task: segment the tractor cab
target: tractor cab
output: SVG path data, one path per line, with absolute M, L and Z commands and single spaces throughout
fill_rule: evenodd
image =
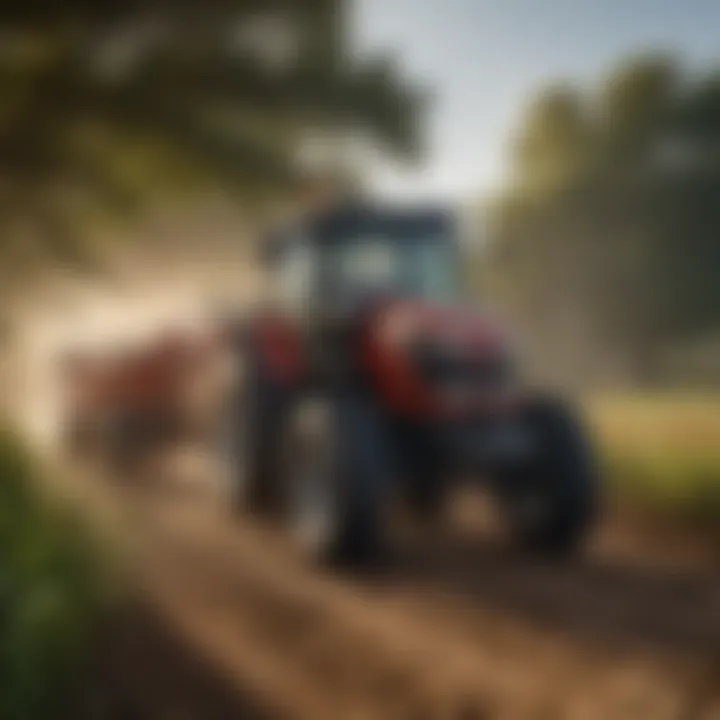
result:
M 348 204 L 305 219 L 270 238 L 265 257 L 273 275 L 277 299 L 289 306 L 306 311 L 330 310 L 347 312 L 380 298 L 413 298 L 438 304 L 447 304 L 457 300 L 462 292 L 462 267 L 455 224 L 450 214 L 436 210 L 402 210 Z
M 273 236 L 265 249 L 279 334 L 296 338 L 298 363 L 302 362 L 315 382 L 332 380 L 350 381 L 376 395 L 390 414 L 421 418 L 466 414 L 507 400 L 510 359 L 506 339 L 500 328 L 467 300 L 458 226 L 451 213 L 442 210 L 393 208 L 348 203 L 308 218 Z

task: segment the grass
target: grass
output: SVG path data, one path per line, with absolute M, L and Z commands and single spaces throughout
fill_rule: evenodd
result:
M 17 437 L 7 429 L 0 429 L 0 717 L 4 720 L 30 720 L 63 716 L 63 712 L 80 692 L 90 648 L 95 619 L 99 619 L 103 596 L 101 562 L 85 526 L 74 514 L 51 503 L 39 488 L 41 469 Z
M 717 523 L 720 518 L 720 395 L 664 394 L 596 398 L 588 402 L 588 413 L 600 445 L 606 466 L 606 476 L 615 495 L 643 508 L 697 523 Z

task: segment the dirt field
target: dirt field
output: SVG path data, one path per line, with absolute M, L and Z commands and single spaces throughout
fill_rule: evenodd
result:
M 628 530 L 629 524 L 614 517 L 601 529 L 587 559 L 564 565 L 544 565 L 508 555 L 497 541 L 454 528 L 437 537 L 400 537 L 397 554 L 376 577 L 348 577 L 302 564 L 276 532 L 250 519 L 229 519 L 206 487 L 169 484 L 151 489 L 103 487 L 104 496 L 132 542 L 132 564 L 140 600 L 109 632 L 97 687 L 111 687 L 114 709 L 124 708 L 120 717 L 198 719 L 259 717 L 323 719 L 471 720 L 477 718 L 571 720 L 709 720 L 720 717 L 720 575 L 710 547 Z
M 96 515 L 127 544 L 136 597 L 106 629 L 89 684 L 89 717 L 93 720 L 219 720 L 243 718 L 280 718 L 313 720 L 720 720 L 720 543 L 668 534 L 665 528 L 651 530 L 611 512 L 585 559 L 571 564 L 544 565 L 509 555 L 495 539 L 454 526 L 441 537 L 399 537 L 397 554 L 377 577 L 348 577 L 302 564 L 276 533 L 250 518 L 230 519 L 207 486 L 215 479 L 211 469 L 198 469 L 199 484 L 182 483 L 182 464 L 149 471 L 149 482 L 110 484 L 95 473 L 71 472 Z M 22 400 L 40 418 L 48 417 L 48 396 L 37 372 L 17 388 L 36 387 L 38 403 Z

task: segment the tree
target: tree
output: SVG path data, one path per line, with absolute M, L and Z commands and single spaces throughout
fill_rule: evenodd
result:
M 8 0 L 0 10 L 0 244 L 5 263 L 50 250 L 65 257 L 83 255 L 81 221 L 101 213 L 127 213 L 178 190 L 217 184 L 252 202 L 293 187 L 298 178 L 297 151 L 307 134 L 333 129 L 349 134 L 361 129 L 402 157 L 418 150 L 421 92 L 403 83 L 391 59 L 352 60 L 348 53 L 343 20 L 344 2 L 329 0 L 126 0 L 30 0 L 23 2 Z
M 559 317 L 573 317 L 565 333 L 572 348 L 582 336 L 588 363 L 617 350 L 636 379 L 651 381 L 662 349 L 693 336 L 720 330 L 720 287 L 714 278 L 720 263 L 720 164 L 720 85 L 715 74 L 703 79 L 683 76 L 676 62 L 663 56 L 632 58 L 611 74 L 597 93 L 563 90 L 544 93 L 526 116 L 519 135 L 534 152 L 515 157 L 515 181 L 493 212 L 495 245 L 488 259 L 490 271 L 503 276 L 506 294 L 528 318 L 544 315 L 543 332 L 550 352 L 557 351 Z
M 573 87 L 557 86 L 542 92 L 527 109 L 527 118 L 513 146 L 513 157 L 518 183 L 524 191 L 533 194 L 553 193 L 574 180 L 577 175 L 585 169 L 589 160 L 587 153 L 590 146 L 588 121 L 580 94 Z

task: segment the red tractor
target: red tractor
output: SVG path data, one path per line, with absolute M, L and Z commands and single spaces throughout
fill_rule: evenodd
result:
M 386 546 L 389 497 L 399 494 L 413 511 L 428 519 L 438 516 L 457 478 L 474 477 L 488 485 L 504 510 L 513 536 L 523 549 L 561 555 L 578 547 L 592 525 L 598 504 L 599 484 L 590 444 L 576 416 L 562 400 L 524 388 L 516 374 L 514 353 L 502 328 L 467 303 L 459 236 L 452 216 L 441 211 L 395 209 L 348 202 L 305 218 L 263 244 L 263 258 L 274 286 L 271 301 L 243 321 L 236 339 L 245 374 L 226 416 L 229 495 L 234 505 L 278 516 L 311 554 L 364 562 L 378 557 Z

